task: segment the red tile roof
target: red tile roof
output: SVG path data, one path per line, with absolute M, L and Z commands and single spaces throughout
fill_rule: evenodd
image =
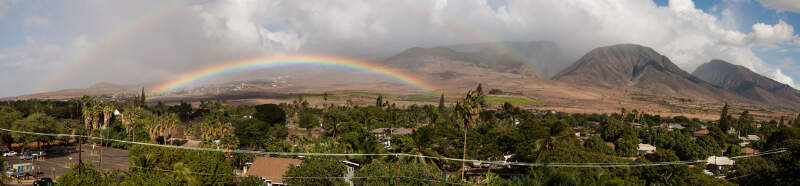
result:
M 708 135 L 709 133 L 709 131 L 707 130 L 702 130 L 694 132 L 696 134 Z

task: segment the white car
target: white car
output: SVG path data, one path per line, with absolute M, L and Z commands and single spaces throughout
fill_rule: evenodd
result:
M 18 153 L 14 151 L 8 151 L 10 152 L 3 153 L 4 158 L 5 157 L 16 156 Z

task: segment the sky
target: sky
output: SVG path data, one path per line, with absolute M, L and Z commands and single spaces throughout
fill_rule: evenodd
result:
M 193 1 L 133 0 L 114 1 L 94 0 L 56 1 L 33 0 L 0 0 L 0 88 L 0 97 L 71 88 L 83 88 L 99 82 L 130 84 L 167 81 L 185 73 L 210 65 L 264 56 L 315 54 L 347 57 L 372 58 L 390 55 L 411 47 L 427 47 L 468 43 L 499 41 L 553 41 L 574 60 L 594 48 L 622 43 L 633 43 L 651 47 L 688 72 L 711 59 L 720 59 L 749 68 L 758 73 L 795 87 L 800 83 L 800 34 L 794 30 L 800 27 L 800 4 L 791 0 L 562 0 L 556 1 L 504 0 L 279 0 Z

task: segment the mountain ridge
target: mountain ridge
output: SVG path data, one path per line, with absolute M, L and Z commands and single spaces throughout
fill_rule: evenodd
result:
M 698 67 L 692 74 L 700 78 L 721 88 L 729 90 L 750 99 L 769 104 L 785 106 L 796 106 L 800 105 L 800 92 L 788 85 L 779 82 L 767 77 L 754 72 L 743 66 L 739 65 L 735 65 L 724 60 L 714 59 Z

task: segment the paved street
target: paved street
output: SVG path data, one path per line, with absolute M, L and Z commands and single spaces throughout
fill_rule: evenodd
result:
M 10 166 L 17 163 L 33 163 L 39 173 L 40 177 L 50 177 L 55 180 L 57 176 L 65 172 L 69 171 L 69 164 L 78 162 L 78 152 L 68 153 L 62 153 L 64 150 L 75 149 L 75 146 L 57 146 L 45 150 L 46 154 L 46 159 L 28 160 L 19 160 L 20 156 L 6 157 L 2 157 L 7 161 L 7 165 Z M 103 161 L 102 169 L 121 169 L 126 170 L 130 165 L 128 159 L 128 152 L 125 150 L 110 148 L 103 148 L 102 163 Z M 84 145 L 82 151 L 83 149 L 82 157 L 84 161 L 88 161 L 93 163 L 96 169 L 99 167 L 100 155 L 100 147 L 96 146 L 93 151 L 92 145 Z M 23 185 L 32 183 L 32 179 L 23 182 Z M 8 182 L 6 183 L 17 184 L 17 181 Z

